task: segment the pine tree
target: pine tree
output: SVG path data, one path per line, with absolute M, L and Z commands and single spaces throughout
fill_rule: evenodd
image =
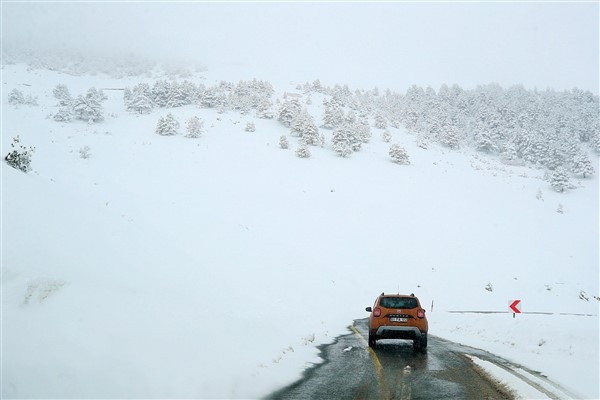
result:
M 399 164 L 406 165 L 410 164 L 409 158 L 408 154 L 404 148 L 397 144 L 392 144 L 389 151 L 389 154 L 394 162 Z
M 279 140 L 279 144 L 280 148 L 284 149 L 288 149 L 289 147 L 289 143 L 286 136 L 285 135 L 281 135 Z
M 307 158 L 311 157 L 311 153 L 309 149 L 307 144 L 301 141 L 300 144 L 300 145 L 296 151 L 296 155 L 301 158 Z
M 588 177 L 593 176 L 595 172 L 592 163 L 584 152 L 580 152 L 576 157 L 573 166 L 573 174 L 580 175 L 584 178 Z
M 356 121 L 355 126 L 355 127 L 357 134 L 357 138 L 363 143 L 368 143 L 370 140 L 371 136 L 371 132 L 370 127 L 368 121 L 366 117 L 361 117 Z
M 319 137 L 319 132 L 317 127 L 312 117 L 308 112 L 305 107 L 291 122 L 291 136 L 299 136 L 306 144 L 313 145 L 318 145 Z
M 178 122 L 171 113 L 168 113 L 166 117 L 160 117 L 159 121 L 158 121 L 156 129 L 156 133 L 163 136 L 169 136 L 176 135 L 179 128 L 179 124 Z
M 186 121 L 186 130 L 187 132 L 186 137 L 191 138 L 198 138 L 202 135 L 204 122 L 200 120 L 197 116 L 192 117 Z
M 551 186 L 558 192 L 562 192 L 566 189 L 570 188 L 571 186 L 570 180 L 567 172 L 562 166 L 558 166 L 554 171 L 551 176 Z
M 340 105 L 333 99 L 330 101 L 323 100 L 324 108 L 323 123 L 322 127 L 326 129 L 333 129 L 339 125 L 343 121 L 344 117 L 344 113 Z
M 57 113 L 53 115 L 53 119 L 58 122 L 70 122 L 73 118 L 73 111 L 72 106 L 68 105 L 60 107 Z
M 153 103 L 158 107 L 166 107 L 168 102 L 170 88 L 168 82 L 164 80 L 159 80 L 154 83 L 151 92 L 151 99 Z
M 282 123 L 286 127 L 291 127 L 291 124 L 295 117 L 300 113 L 302 109 L 300 103 L 295 99 L 290 99 L 292 100 L 287 100 L 282 103 L 279 109 L 278 114 L 278 121 Z
M 133 94 L 132 90 L 128 87 L 126 87 L 123 92 L 123 99 L 125 107 L 127 110 L 129 108 L 129 104 L 133 96 Z
M 516 164 L 518 161 L 518 152 L 517 154 L 516 148 L 512 141 L 508 141 L 505 145 L 501 153 L 501 156 L 504 162 L 508 164 Z
M 448 125 L 445 130 L 440 133 L 440 142 L 451 149 L 455 149 L 459 147 L 459 141 L 456 129 L 453 125 Z
M 104 120 L 103 109 L 101 102 L 103 98 L 103 94 L 94 88 L 90 88 L 85 95 L 79 95 L 73 102 L 73 112 L 76 118 L 82 120 L 92 123 L 98 122 Z
M 332 137 L 332 143 L 335 151 L 340 155 L 344 157 L 348 155 L 346 153 L 349 148 L 351 153 L 353 149 L 352 144 L 354 136 L 348 123 L 344 123 L 334 129 Z M 341 154 L 344 153 L 344 155 Z
M 391 142 L 392 138 L 392 136 L 390 132 L 387 129 L 383 132 L 382 136 L 382 140 L 386 143 L 387 143 Z
M 351 147 L 347 142 L 343 141 L 338 141 L 333 144 L 333 149 L 340 157 L 345 158 L 349 156 L 353 151 Z
M 66 106 L 70 106 L 73 100 L 73 99 L 66 85 L 62 84 L 60 84 L 56 86 L 57 87 L 53 90 L 53 94 L 56 99 L 60 101 L 58 105 L 62 107 Z
M 177 82 L 172 82 L 168 85 L 168 89 L 166 107 L 171 108 L 180 107 L 186 105 L 187 103 L 186 95 L 182 89 L 182 86 Z
M 193 83 L 185 79 L 180 85 L 180 89 L 184 103 L 184 105 L 194 104 L 198 98 L 198 87 Z
M 274 117 L 272 109 L 272 105 L 271 101 L 267 98 L 261 98 L 258 102 L 256 109 L 256 115 L 258 118 L 265 119 L 271 119 Z
M 133 111 L 140 114 L 151 113 L 153 106 L 151 98 L 151 94 L 149 86 L 146 84 L 141 84 L 135 86 L 132 91 L 130 99 L 126 107 L 128 111 Z
M 245 130 L 247 132 L 255 132 L 256 129 L 255 124 L 254 122 L 250 121 L 251 122 L 247 122 Z
M 379 129 L 387 129 L 388 125 L 386 120 L 384 116 L 379 112 L 375 115 L 375 127 Z
M 475 133 L 475 143 L 477 150 L 479 150 L 487 153 L 491 153 L 495 148 L 495 146 L 490 135 L 489 131 L 485 129 Z

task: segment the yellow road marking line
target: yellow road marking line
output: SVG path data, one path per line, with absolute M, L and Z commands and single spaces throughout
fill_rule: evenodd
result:
M 376 370 L 377 379 L 380 390 L 380 398 L 385 399 L 389 399 L 391 398 L 384 379 L 383 378 L 383 368 L 376 354 L 372 348 L 368 344 L 367 340 L 357 330 L 353 324 L 351 328 L 356 335 L 360 338 L 363 343 L 367 345 L 367 349 L 374 365 Z

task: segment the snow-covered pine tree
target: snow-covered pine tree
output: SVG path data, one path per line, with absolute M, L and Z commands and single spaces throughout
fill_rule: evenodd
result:
M 70 106 L 73 100 L 73 99 L 66 85 L 64 84 L 58 84 L 53 90 L 53 94 L 55 98 L 59 101 L 58 105 L 62 107 L 66 106 Z
M 571 184 L 567 171 L 562 166 L 558 166 L 554 171 L 551 176 L 551 186 L 558 192 L 564 192 L 564 190 L 570 188 Z
M 186 105 L 186 95 L 183 90 L 181 85 L 177 82 L 173 80 L 168 86 L 167 100 L 166 107 L 171 108 L 180 107 Z
M 273 119 L 274 115 L 272 109 L 272 105 L 271 101 L 267 98 L 260 98 L 258 101 L 256 108 L 256 115 L 258 118 L 265 119 Z
M 341 124 L 346 126 L 346 131 L 348 139 L 348 143 L 353 151 L 357 151 L 361 150 L 363 142 L 362 138 L 364 134 L 360 131 L 365 128 L 360 122 L 355 119 L 347 118 L 347 120 Z M 353 114 L 349 113 L 349 117 Z
M 126 87 L 123 92 L 123 100 L 125 108 L 128 109 L 129 105 L 130 102 L 133 96 L 133 93 L 131 89 L 132 88 Z
M 495 146 L 493 142 L 487 129 L 483 129 L 476 132 L 475 135 L 475 143 L 477 150 L 487 153 L 491 153 L 495 150 Z
M 198 138 L 202 135 L 204 122 L 200 120 L 197 116 L 192 117 L 186 121 L 186 129 L 187 133 L 185 136 L 189 138 Z
M 127 104 L 127 110 L 142 114 L 151 113 L 153 106 L 151 98 L 151 93 L 149 85 L 145 84 L 137 84 L 132 90 L 130 99 Z
M 593 176 L 595 172 L 592 163 L 586 153 L 580 152 L 575 158 L 573 165 L 573 173 L 576 175 L 580 175 L 584 178 Z
M 151 90 L 151 99 L 154 104 L 158 107 L 162 108 L 167 106 L 168 100 L 169 98 L 170 86 L 168 82 L 164 80 L 157 80 L 154 84 Z
M 518 163 L 518 154 L 516 148 L 516 147 L 512 141 L 508 141 L 504 146 L 501 152 L 501 157 L 502 159 L 506 164 L 513 165 Z
M 90 146 L 86 145 L 79 149 L 80 157 L 80 158 L 85 159 L 89 159 L 91 156 L 90 150 L 91 150 Z
M 366 117 L 362 116 L 357 119 L 357 120 L 355 124 L 355 127 L 357 134 L 358 139 L 363 143 L 368 143 L 370 140 L 371 136 L 371 132 L 368 120 Z
M 311 157 L 311 153 L 309 149 L 307 144 L 302 141 L 300 141 L 300 144 L 297 150 L 296 151 L 296 155 L 301 158 L 307 158 Z
M 409 156 L 405 149 L 398 144 L 392 144 L 389 151 L 389 154 L 394 162 L 399 164 L 406 165 L 410 164 L 409 157 Z
M 381 112 L 377 112 L 375 116 L 375 127 L 379 129 L 387 129 L 388 125 L 386 120 L 384 116 L 383 116 Z
M 340 152 L 346 153 L 346 148 L 348 148 L 352 151 L 360 151 L 363 142 L 361 138 L 360 130 L 363 126 L 353 118 L 353 113 L 349 113 L 347 117 L 334 129 L 332 137 L 332 143 L 336 152 L 341 155 Z M 343 141 L 347 146 L 340 145 Z
M 311 145 L 318 145 L 319 137 L 319 132 L 314 120 L 305 107 L 291 122 L 291 136 L 299 136 L 306 144 Z
M 285 135 L 281 135 L 279 140 L 279 144 L 280 148 L 284 149 L 288 149 L 289 147 L 289 142 L 286 136 Z
M 451 149 L 455 149 L 459 147 L 459 141 L 458 136 L 455 125 L 447 125 L 445 129 L 440 133 L 439 139 L 441 143 Z
M 343 141 L 340 141 L 333 143 L 333 149 L 340 157 L 345 158 L 349 156 L 353 152 L 352 148 L 347 142 Z
M 385 129 L 382 135 L 382 140 L 386 143 L 387 143 L 391 142 L 392 138 L 392 136 L 388 129 Z
M 215 87 L 208 87 L 200 96 L 200 106 L 206 108 L 213 108 L 217 106 L 218 105 L 217 96 L 217 92 Z
M 179 123 L 171 113 L 168 113 L 166 117 L 160 117 L 155 132 L 160 135 L 165 136 L 169 136 L 176 135 L 179 128 Z
M 324 100 L 323 102 L 324 108 L 323 123 L 322 127 L 326 129 L 333 129 L 339 125 L 344 119 L 344 112 L 340 105 L 333 99 L 330 101 Z
M 290 99 L 283 102 L 280 107 L 278 113 L 278 121 L 282 123 L 286 127 L 291 127 L 291 124 L 295 117 L 301 112 L 302 108 L 298 100 L 294 99 Z
M 198 87 L 193 83 L 185 79 L 180 85 L 180 89 L 184 103 L 185 105 L 194 104 L 198 99 Z
M 427 150 L 429 141 L 425 135 L 418 135 L 420 136 L 417 136 L 415 143 L 416 142 L 417 147 Z
M 94 88 L 90 88 L 85 95 L 79 95 L 73 102 L 72 108 L 75 118 L 86 121 L 89 123 L 101 122 L 104 118 L 103 109 L 101 102 L 103 97 L 102 93 Z
M 99 103 L 101 103 L 106 100 L 108 99 L 108 98 L 101 89 L 97 89 L 94 87 L 90 87 L 86 93 L 87 98 L 92 98 Z
M 250 122 L 247 122 L 245 130 L 247 132 L 255 132 L 256 129 L 255 124 L 253 121 L 248 121 Z
M 61 106 L 58 111 L 58 112 L 53 115 L 53 119 L 58 122 L 69 122 L 74 118 L 72 106 L 68 105 L 64 105 L 66 106 Z

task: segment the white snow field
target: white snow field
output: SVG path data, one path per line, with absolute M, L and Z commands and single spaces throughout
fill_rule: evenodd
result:
M 31 171 L 27 174 L 2 164 L 2 398 L 258 398 L 300 377 L 305 368 L 320 361 L 317 346 L 347 332 L 353 320 L 369 316 L 364 310 L 380 292 L 415 293 L 427 307 L 431 334 L 490 351 L 543 374 L 582 398 L 599 398 L 598 297 L 598 177 L 575 180 L 578 188 L 558 194 L 543 178 L 544 170 L 507 165 L 469 149 L 452 150 L 433 144 L 423 150 L 405 129 L 389 128 L 394 141 L 409 152 L 411 165 L 393 164 L 388 154 L 390 144 L 381 141 L 381 130 L 374 128 L 372 140 L 347 158 L 338 157 L 331 148 L 331 130 L 319 129 L 328 139 L 324 147 L 310 146 L 311 158 L 295 157 L 298 142 L 280 122 L 189 106 L 136 115 L 124 110 L 122 91 L 105 91 L 105 121 L 93 125 L 78 121 L 60 123 L 47 116 L 58 111 L 52 89 L 64 83 L 75 96 L 90 88 L 121 88 L 154 79 L 134 77 L 117 81 L 100 75 L 72 76 L 49 70 L 29 70 L 23 65 L 6 65 L 2 72 L 2 158 L 17 134 L 25 146 L 35 146 Z M 165 137 L 155 134 L 156 122 L 169 111 L 181 122 L 180 135 Z M 6 93 L 15 88 L 38 97 L 39 106 L 9 106 Z M 198 140 L 184 137 L 184 121 L 195 115 L 204 121 L 205 132 Z M 549 314 L 457 313 L 449 311 L 507 311 L 510 300 L 521 299 L 523 312 L 544 312 Z M 294 90 L 298 82 L 274 82 L 274 99 Z M 322 115 L 322 95 L 314 95 L 309 110 L 318 122 Z M 279 136 L 288 134 L 290 150 L 278 146 Z M 244 132 L 247 121 L 255 121 L 256 132 Z M 220 71 L 211 71 L 204 82 L 212 84 Z M 83 146 L 89 146 L 89 158 L 79 156 Z

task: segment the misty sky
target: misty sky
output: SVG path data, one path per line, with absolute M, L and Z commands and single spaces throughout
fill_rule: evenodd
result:
M 284 79 L 298 82 L 320 78 L 325 84 L 346 83 L 353 87 L 370 88 L 374 86 L 402 91 L 412 84 L 437 88 L 443 83 L 456 83 L 466 88 L 495 81 L 506 87 L 521 83 L 529 87 L 567 89 L 577 87 L 597 93 L 599 84 L 599 3 L 219 3 L 3 3 L 2 18 L 3 46 L 51 49 L 79 49 L 88 52 L 140 54 L 161 60 L 196 60 L 212 70 L 234 66 L 253 72 L 258 79 Z

